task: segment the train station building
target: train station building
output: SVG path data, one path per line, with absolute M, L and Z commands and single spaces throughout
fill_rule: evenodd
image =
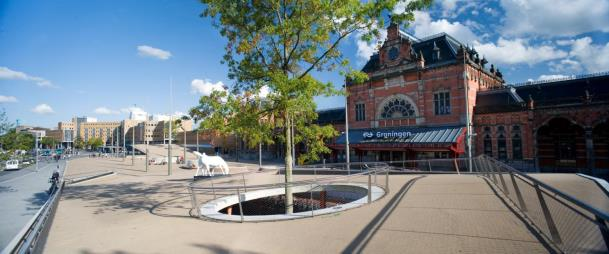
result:
M 347 81 L 349 134 L 351 161 L 393 161 L 423 159 L 465 157 L 467 149 L 467 124 L 471 124 L 471 147 L 473 155 L 483 154 L 536 171 L 569 172 L 595 169 L 595 175 L 603 172 L 596 169 L 609 169 L 609 73 L 601 73 L 556 80 L 507 85 L 500 70 L 486 60 L 473 48 L 467 46 L 445 33 L 419 39 L 401 31 L 398 25 L 392 23 L 387 29 L 387 39 L 361 70 L 370 76 L 365 83 L 358 84 Z M 343 131 L 340 136 L 329 142 L 328 146 L 334 150 L 327 160 L 343 161 L 346 137 Z M 338 123 L 341 117 L 344 124 L 344 108 L 320 112 L 321 122 Z

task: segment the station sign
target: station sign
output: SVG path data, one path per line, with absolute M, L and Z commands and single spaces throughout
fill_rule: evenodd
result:
M 393 131 L 364 131 L 363 134 L 364 139 L 372 139 L 374 138 L 379 139 L 383 139 L 404 138 L 408 138 L 412 136 L 412 133 L 409 131 L 395 131 L 391 130 Z

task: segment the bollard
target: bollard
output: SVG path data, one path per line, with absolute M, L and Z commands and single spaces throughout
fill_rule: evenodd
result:
M 385 173 L 386 177 L 385 181 L 386 193 L 390 192 L 389 191 L 389 169 L 386 169 L 386 175 Z
M 371 202 L 371 176 L 372 175 L 368 174 L 368 198 L 367 200 L 369 205 Z
M 311 217 L 315 216 L 314 215 L 313 202 L 313 193 L 312 195 L 313 190 L 313 186 L 311 183 L 310 188 L 310 199 L 309 203 L 311 211 Z
M 244 187 L 244 191 L 247 192 L 247 187 L 246 186 L 244 174 L 242 174 L 243 184 Z

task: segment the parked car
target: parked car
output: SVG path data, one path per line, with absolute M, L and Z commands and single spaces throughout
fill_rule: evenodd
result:
M 6 161 L 5 168 L 7 170 L 16 170 L 20 169 L 20 165 L 18 160 L 13 160 L 15 159 Z

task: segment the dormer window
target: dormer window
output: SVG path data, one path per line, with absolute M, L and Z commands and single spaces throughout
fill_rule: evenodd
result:
M 435 40 L 433 43 L 433 52 L 432 57 L 434 61 L 440 60 L 440 50 L 437 46 Z

